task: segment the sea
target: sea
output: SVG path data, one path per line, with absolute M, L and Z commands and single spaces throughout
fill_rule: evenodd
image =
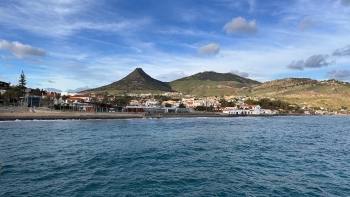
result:
M 8 197 L 15 196 L 218 196 L 350 196 L 350 116 L 294 116 L 278 117 L 189 118 L 106 120 L 56 120 L 6 121 L 0 122 L 0 159 L 1 163 L 0 184 L 0 196 Z

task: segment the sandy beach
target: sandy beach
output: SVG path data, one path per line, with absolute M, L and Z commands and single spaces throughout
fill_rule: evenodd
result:
M 231 117 L 248 116 L 246 115 L 230 115 L 221 113 L 213 112 L 207 112 L 185 113 L 174 113 L 156 114 L 134 113 L 121 112 L 99 113 L 63 111 L 52 111 L 46 108 L 41 108 L 33 109 L 26 107 L 2 107 L 0 110 L 0 121 L 23 120 L 40 120 L 73 119 L 78 119 L 82 120 L 93 119 L 126 119 L 149 118 L 184 118 L 207 117 Z M 285 115 L 294 116 L 298 114 L 272 114 L 268 115 L 266 114 L 262 115 L 248 115 L 251 116 L 261 116 L 265 117 L 270 116 L 287 116 Z
M 67 119 L 122 119 L 139 118 L 143 118 L 143 114 L 129 113 L 98 113 L 76 112 L 67 112 L 53 111 L 38 109 L 32 110 L 26 107 L 7 107 L 0 109 L 0 121 L 13 120 L 44 120 Z

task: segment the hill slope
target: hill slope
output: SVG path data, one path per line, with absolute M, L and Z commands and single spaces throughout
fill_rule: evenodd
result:
M 207 72 L 202 72 L 186 77 L 174 81 L 172 82 L 181 81 L 197 80 L 221 81 L 233 81 L 245 84 L 261 84 L 260 82 L 242 77 L 234 74 L 232 73 L 218 73 L 211 71 L 205 71 Z
M 154 79 L 147 74 L 140 68 L 136 68 L 135 70 L 121 80 L 114 82 L 108 85 L 97 88 L 84 91 L 85 92 L 96 92 L 94 93 L 103 92 L 108 92 L 111 94 L 115 93 L 114 94 L 123 92 L 136 93 L 141 93 L 164 92 L 171 92 L 173 91 L 169 84 L 164 82 L 159 81 L 155 79 Z
M 350 108 L 350 83 L 334 80 L 330 80 L 320 81 L 307 78 L 284 78 L 286 79 L 273 80 L 254 87 L 250 91 L 242 89 L 236 92 L 241 95 L 245 95 L 263 97 L 269 97 L 282 99 L 292 103 L 298 104 L 299 106 L 322 107 L 335 109 L 339 109 L 340 107 L 345 106 Z
M 171 86 L 173 90 L 180 92 L 184 94 L 188 94 L 200 96 L 217 96 L 229 94 L 233 94 L 240 88 L 260 84 L 260 82 L 245 78 L 239 76 L 231 73 L 218 73 L 211 71 L 205 72 L 198 73 L 188 77 L 183 78 L 170 82 L 170 86 Z

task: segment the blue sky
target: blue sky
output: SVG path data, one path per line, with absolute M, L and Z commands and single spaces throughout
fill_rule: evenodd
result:
M 333 78 L 345 81 L 350 81 L 350 0 L 286 0 L 282 1 L 242 0 L 233 1 L 229 0 L 176 0 L 57 0 L 53 1 L 47 0 L 26 1 L 20 0 L 1 0 L 0 7 L 0 80 L 17 84 L 21 71 L 25 72 L 28 87 L 58 90 L 80 90 L 85 87 L 93 88 L 109 84 L 122 78 L 139 66 L 152 77 L 162 81 L 170 81 L 204 71 L 213 71 L 223 73 L 232 72 L 261 82 L 288 77 L 306 77 L 321 80 Z

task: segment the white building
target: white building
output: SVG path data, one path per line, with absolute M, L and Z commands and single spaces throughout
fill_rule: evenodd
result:
M 61 94 L 60 92 L 61 96 L 73 96 L 77 94 L 77 93 L 61 92 Z
M 248 105 L 242 104 L 244 105 L 238 105 L 231 110 L 228 111 L 228 114 L 240 115 L 245 114 L 255 114 L 253 115 L 261 114 L 261 107 L 258 105 Z
M 146 101 L 145 106 L 150 107 L 155 107 L 159 105 L 158 101 L 153 99 L 150 99 Z

